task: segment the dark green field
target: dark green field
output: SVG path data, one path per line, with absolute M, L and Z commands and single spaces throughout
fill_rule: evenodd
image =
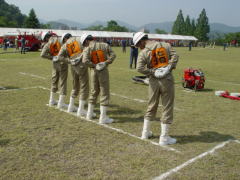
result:
M 117 121 L 106 127 L 97 124 L 97 119 L 92 123 L 67 113 L 47 106 L 49 95 L 51 72 L 51 62 L 39 57 L 40 52 L 30 53 L 23 55 L 16 53 L 0 54 L 0 109 L 0 180 L 43 180 L 116 179 L 133 179 L 138 180 L 152 179 L 169 171 L 169 175 L 165 179 L 177 180 L 184 179 L 202 179 L 231 180 L 240 178 L 240 146 L 239 142 L 240 138 L 240 102 L 215 96 L 214 91 L 219 90 L 227 90 L 231 92 L 240 92 L 239 66 L 240 68 L 239 48 L 229 48 L 226 52 L 219 47 L 213 49 L 194 48 L 190 53 L 187 48 L 175 48 L 180 57 L 177 68 L 174 72 L 176 92 L 174 122 L 171 128 L 171 135 L 177 139 L 178 143 L 165 148 L 153 144 L 158 142 L 160 131 L 160 121 L 153 122 L 152 129 L 154 136 L 150 141 L 143 141 L 137 138 L 141 135 L 144 114 L 147 106 L 148 92 L 148 86 L 133 83 L 131 77 L 141 74 L 129 69 L 129 48 L 126 55 L 122 53 L 120 48 L 113 48 L 117 55 L 115 62 L 110 67 L 111 104 L 108 115 Z M 205 90 L 199 92 L 185 91 L 182 87 L 181 82 L 184 69 L 189 67 L 201 68 L 206 76 Z M 71 89 L 71 76 L 69 71 L 67 102 Z M 179 167 L 176 173 L 170 173 L 175 167 Z M 95 111 L 99 116 L 99 106 L 97 106 Z M 161 107 L 159 107 L 158 118 L 161 114 Z M 193 161 L 189 162 L 193 157 Z

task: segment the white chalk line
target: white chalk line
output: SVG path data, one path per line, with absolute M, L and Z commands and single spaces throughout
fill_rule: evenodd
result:
M 155 142 L 149 140 L 141 139 L 141 137 L 139 137 L 130 133 L 126 132 L 121 129 L 116 128 L 109 126 L 105 124 L 101 124 L 95 121 L 86 119 L 86 118 L 81 117 L 81 119 L 86 121 L 91 122 L 104 127 L 118 132 L 124 134 L 138 139 L 144 141 L 148 142 L 152 144 L 160 147 L 164 149 L 169 151 L 173 151 L 177 153 L 179 153 L 181 152 L 177 150 L 168 146 L 162 146 Z M 35 86 L 37 87 L 21 88 L 5 90 L 2 91 L 11 91 L 22 90 L 41 88 L 40 89 L 51 91 L 50 90 L 49 88 L 46 88 L 42 86 Z M 54 108 L 67 113 L 75 116 L 78 117 L 76 113 L 70 113 L 65 110 L 56 108 L 55 106 Z M 5 88 L 3 87 L 2 87 L 0 88 Z M 0 92 L 2 92 L 1 89 Z M 50 105 L 49 107 L 51 107 Z
M 90 122 L 104 127 L 112 130 L 129 136 L 132 137 L 136 138 L 136 139 L 144 141 L 160 147 L 164 149 L 164 150 L 173 151 L 177 153 L 181 153 L 181 152 L 171 147 L 167 146 L 162 146 L 157 143 L 146 139 L 145 141 L 145 139 L 141 139 L 141 137 L 139 137 L 133 134 L 127 132 L 121 129 L 115 128 L 110 126 L 106 124 L 102 124 L 96 121 L 90 120 L 83 117 L 81 117 L 77 116 L 77 113 L 71 112 L 67 112 L 67 110 L 63 109 L 59 109 L 55 106 L 51 106 L 47 105 L 49 107 L 54 108 L 61 111 L 69 114 L 79 118 L 82 120 Z
M 140 99 L 135 98 L 133 99 L 129 97 L 122 95 L 117 94 L 115 93 L 111 93 L 111 95 L 123 98 L 128 100 L 135 101 L 141 103 L 147 103 L 148 101 Z M 183 111 L 185 110 L 174 107 L 175 110 L 179 111 Z M 159 105 L 159 107 L 162 107 L 162 105 Z
M 224 142 L 215 146 L 215 147 L 210 150 L 199 155 L 193 158 L 178 166 L 162 174 L 161 175 L 154 178 L 152 179 L 155 180 L 162 180 L 166 178 L 174 173 L 175 173 L 192 163 L 210 154 L 212 154 L 217 150 L 224 147 L 227 144 L 231 142 L 235 142 L 240 143 L 240 141 L 238 140 L 234 140 L 230 139 L 230 140 Z
M 235 140 L 233 141 L 240 144 L 240 141 L 239 140 Z
M 47 78 L 37 75 L 23 72 L 19 72 L 19 74 L 27 76 L 30 76 L 35 78 L 44 79 L 45 80 Z
M 121 95 L 114 93 L 110 93 L 111 95 L 119 97 L 133 101 L 141 103 L 147 103 L 148 101 L 140 99 L 134 98 L 135 99 L 122 95 Z M 42 78 L 46 79 L 47 78 L 43 77 L 32 74 L 22 72 L 18 72 L 21 74 L 34 77 Z M 185 111 L 182 109 L 180 109 L 176 107 L 174 107 L 175 110 L 180 111 Z M 159 105 L 159 107 L 162 107 L 162 105 Z
M 123 134 L 125 134 L 138 139 L 144 141 L 148 142 L 154 145 L 159 146 L 164 149 L 169 151 L 173 151 L 179 153 L 181 152 L 177 150 L 168 146 L 161 146 L 157 143 L 153 141 L 148 140 L 144 140 L 137 136 L 130 133 L 126 132 L 121 129 L 116 128 L 109 126 L 105 124 L 101 124 L 95 121 L 86 119 L 86 118 L 81 117 L 81 119 L 85 120 L 86 121 L 91 122 L 112 130 L 119 132 Z M 51 91 L 49 90 L 51 89 L 42 86 L 37 86 L 35 87 L 23 88 L 13 89 L 10 90 L 22 90 L 38 88 L 45 90 Z M 59 109 L 55 107 L 55 109 L 58 109 L 59 110 L 75 116 L 78 117 L 76 113 L 70 113 L 65 110 Z

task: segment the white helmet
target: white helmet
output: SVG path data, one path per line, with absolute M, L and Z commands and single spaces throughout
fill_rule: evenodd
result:
M 64 38 L 69 38 L 73 36 L 69 33 L 64 33 L 61 37 L 61 43 L 63 43 Z
M 138 32 L 134 34 L 133 39 L 133 43 L 136 47 L 137 44 L 146 34 L 142 32 Z
M 92 35 L 88 33 L 84 33 L 81 35 L 80 42 L 83 46 L 84 41 L 86 40 L 88 36 L 90 36 Z
M 41 35 L 41 39 L 43 42 L 45 38 L 48 34 L 49 35 L 51 34 L 48 32 L 43 32 Z

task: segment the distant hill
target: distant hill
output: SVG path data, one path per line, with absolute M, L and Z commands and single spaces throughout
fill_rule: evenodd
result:
M 68 25 L 61 23 L 57 21 L 50 21 L 46 23 L 50 24 L 51 28 L 54 29 L 70 29 Z
M 60 19 L 54 22 L 58 22 L 66 25 L 70 27 L 78 27 L 76 28 L 81 29 L 86 28 L 87 24 L 81 23 L 74 21 L 64 19 Z
M 152 23 L 150 23 L 143 25 L 139 27 L 134 26 L 122 21 L 118 20 L 115 21 L 121 26 L 124 26 L 130 30 L 133 31 L 137 31 L 144 28 L 150 31 L 150 33 L 155 33 L 155 29 L 157 29 L 157 28 L 165 31 L 169 33 L 171 33 L 173 22 Z M 107 26 L 107 22 L 105 21 L 96 21 L 91 23 L 85 24 L 87 23 L 77 23 L 79 22 L 64 19 L 60 19 L 56 21 L 53 22 L 64 24 L 70 27 L 76 27 L 79 29 L 84 29 L 91 26 L 96 26 L 98 25 Z M 213 32 L 217 32 L 222 34 L 225 33 L 236 32 L 240 32 L 240 27 L 236 27 L 230 26 L 220 23 L 210 23 L 210 27 L 211 33 Z M 47 21 L 41 20 L 42 21 L 46 22 Z
M 152 33 L 155 33 L 155 29 L 157 29 L 157 28 L 165 31 L 169 33 L 171 32 L 173 24 L 173 22 L 165 22 L 161 23 L 152 23 L 146 24 L 142 26 L 139 28 L 138 27 L 138 31 L 140 29 L 144 29 L 142 28 L 149 30 L 151 34 Z
M 220 23 L 211 23 L 210 26 L 211 31 L 215 31 L 224 33 L 239 32 L 240 32 L 240 27 L 236 27 L 230 26 Z

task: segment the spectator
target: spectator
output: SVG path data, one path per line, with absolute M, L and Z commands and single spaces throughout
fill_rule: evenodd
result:
M 122 48 L 122 52 L 125 53 L 126 53 L 126 40 L 123 39 L 121 42 Z
M 132 70 L 132 65 L 134 62 L 134 68 L 136 69 L 137 60 L 138 54 L 138 49 L 135 45 L 134 47 L 133 41 L 131 41 L 130 52 L 130 67 Z
M 19 50 L 18 42 L 18 38 L 16 36 L 15 41 L 15 49 L 18 50 Z
M 21 42 L 21 54 L 25 54 L 25 45 L 26 41 L 24 37 L 22 35 Z
M 191 51 L 192 47 L 192 41 L 190 41 L 189 44 L 189 51 Z
M 3 49 L 6 51 L 8 47 L 8 39 L 6 37 L 3 41 Z

